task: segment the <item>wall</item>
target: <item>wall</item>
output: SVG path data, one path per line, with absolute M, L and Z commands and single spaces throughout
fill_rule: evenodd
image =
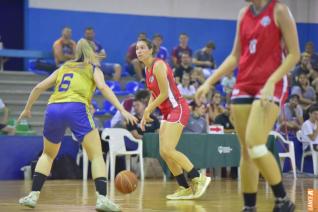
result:
M 190 34 L 190 46 L 195 50 L 203 46 L 208 40 L 212 40 L 216 43 L 217 47 L 215 54 L 218 65 L 230 51 L 233 41 L 235 30 L 235 20 L 239 9 L 246 4 L 243 0 L 234 1 L 230 0 L 163 0 L 159 1 L 155 0 L 109 0 L 105 1 L 99 0 L 67 0 L 58 2 L 46 0 L 29 0 L 29 8 L 26 17 L 28 24 L 26 43 L 26 48 L 33 49 L 51 50 L 52 43 L 60 36 L 60 32 L 63 26 L 67 25 L 73 28 L 73 36 L 76 41 L 81 37 L 86 26 L 93 26 L 96 30 L 97 38 L 109 53 L 108 60 L 123 63 L 123 59 L 129 44 L 135 41 L 138 32 L 147 32 L 150 37 L 155 33 L 162 33 L 165 39 L 164 44 L 170 51 L 178 42 L 178 35 L 181 31 Z M 317 34 L 318 28 L 318 18 L 314 8 L 317 8 L 317 1 L 311 0 L 302 1 L 294 0 L 286 0 L 298 23 L 297 27 L 299 31 L 301 48 L 307 40 L 313 40 L 318 46 L 318 38 Z M 178 9 L 182 6 L 183 9 Z

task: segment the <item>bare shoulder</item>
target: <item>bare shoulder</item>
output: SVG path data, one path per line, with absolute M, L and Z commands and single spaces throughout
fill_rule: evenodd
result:
M 166 70 L 167 66 L 166 68 L 166 63 L 165 62 L 161 60 L 157 60 L 154 64 L 154 68 L 153 66 L 154 72 L 158 70 Z
M 277 17 L 280 17 L 282 15 L 286 15 L 291 14 L 289 9 L 287 5 L 284 3 L 280 1 L 277 1 L 276 6 L 275 4 L 274 12 Z
M 243 17 L 245 13 L 246 13 L 249 8 L 249 5 L 246 6 L 240 9 L 238 16 L 238 20 L 240 23 L 240 21 Z

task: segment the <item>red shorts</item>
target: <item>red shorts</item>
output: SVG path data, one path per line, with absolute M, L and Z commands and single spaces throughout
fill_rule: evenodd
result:
M 260 99 L 261 95 L 260 92 L 264 85 L 240 85 L 239 83 L 234 86 L 233 92 L 232 90 L 231 103 L 234 104 L 252 104 L 253 100 Z M 287 80 L 283 79 L 283 83 L 277 84 L 275 88 L 273 99 L 273 102 L 279 105 L 281 105 L 284 103 L 288 96 L 287 85 Z
M 190 111 L 189 106 L 186 101 L 180 101 L 180 102 L 177 107 L 166 110 L 163 110 L 161 111 L 163 115 L 163 121 L 165 121 L 175 123 L 180 123 L 184 126 L 187 126 L 190 115 Z

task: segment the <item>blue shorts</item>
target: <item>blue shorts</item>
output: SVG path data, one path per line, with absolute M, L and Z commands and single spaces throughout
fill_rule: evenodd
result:
M 53 103 L 48 105 L 46 110 L 45 117 L 43 135 L 50 141 L 54 143 L 60 143 L 64 135 L 67 128 L 70 128 L 72 132 L 76 137 L 77 141 L 82 142 L 84 136 L 94 129 L 95 129 L 95 124 L 93 120 L 92 116 L 85 104 L 77 102 L 71 102 L 67 103 Z

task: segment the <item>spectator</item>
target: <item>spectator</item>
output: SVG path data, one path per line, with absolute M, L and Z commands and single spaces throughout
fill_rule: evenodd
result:
M 310 79 L 314 79 L 318 76 L 318 72 L 314 71 L 314 70 L 311 65 L 310 60 L 310 56 L 308 53 L 304 52 L 301 56 L 300 62 L 291 73 L 292 77 L 292 85 L 296 85 L 298 80 L 299 74 L 301 73 L 305 73 L 308 77 Z
M 300 97 L 299 100 L 300 104 L 304 110 L 307 110 L 311 105 L 315 103 L 316 99 L 316 97 L 315 90 L 309 85 L 309 81 L 307 76 L 306 73 L 300 73 L 298 79 L 298 84 L 297 86 L 293 86 L 292 89 L 291 94 L 296 94 Z
M 192 56 L 192 51 L 190 47 L 188 45 L 189 38 L 187 34 L 185 33 L 180 33 L 179 38 L 179 45 L 173 49 L 172 54 L 172 64 L 174 68 L 178 68 L 180 66 L 181 62 L 181 58 L 183 53 L 187 53 L 191 58 Z
M 194 67 L 192 65 L 191 56 L 187 53 L 182 53 L 181 58 L 181 62 L 179 66 L 174 70 L 174 74 L 176 81 L 177 84 L 181 82 L 182 80 L 183 74 L 187 73 L 185 74 L 191 75 L 194 70 Z
M 128 70 L 131 75 L 136 75 L 137 80 L 143 81 L 144 80 L 144 76 L 143 69 L 144 67 L 142 63 L 137 59 L 136 50 L 136 42 L 135 42 L 129 46 L 128 51 L 126 55 L 126 59 L 127 65 Z M 139 34 L 137 40 L 144 39 L 146 38 L 146 33 L 142 32 L 140 33 Z
M 188 122 L 187 126 L 184 128 L 184 132 L 201 133 L 207 133 L 207 122 L 204 116 L 206 113 L 206 108 L 204 104 L 198 104 L 194 101 L 193 100 L 190 104 L 192 110 L 191 115 Z
M 15 135 L 15 128 L 7 125 L 8 123 L 9 114 L 9 110 L 6 106 L 1 98 L 0 99 L 0 113 L 2 113 L 2 119 L 0 123 L 0 132 L 3 133 L 10 135 Z
M 62 65 L 63 63 L 67 61 L 75 58 L 75 54 L 76 44 L 74 40 L 72 40 L 72 29 L 68 27 L 64 27 L 62 31 L 62 35 L 59 39 L 54 42 L 53 47 L 53 51 L 55 60 L 55 64 L 58 66 Z
M 215 119 L 214 123 L 217 124 L 222 125 L 224 128 L 224 132 L 227 133 L 231 133 L 235 132 L 234 130 L 234 126 L 232 124 L 232 118 L 230 114 L 230 104 L 227 104 L 224 109 L 222 113 L 216 116 Z
M 207 78 L 213 73 L 213 71 L 216 67 L 216 65 L 212 54 L 214 49 L 215 49 L 215 44 L 211 41 L 209 41 L 203 48 L 196 51 L 193 58 L 193 64 L 197 67 L 202 68 L 202 71 L 206 79 Z
M 167 48 L 161 45 L 163 42 L 163 36 L 159 34 L 155 34 L 153 37 L 152 41 L 153 43 L 156 47 L 157 52 L 156 54 L 156 58 L 159 58 L 167 62 L 169 55 Z
M 309 108 L 309 119 L 304 122 L 301 128 L 302 135 L 306 141 L 318 142 L 318 106 L 316 105 L 314 105 Z M 309 144 L 304 142 L 303 145 L 303 149 L 304 151 L 309 150 Z M 318 151 L 317 145 L 315 145 L 315 149 Z
M 126 126 L 127 130 L 130 131 L 133 136 L 137 139 L 142 139 L 143 134 L 149 132 L 157 132 L 160 127 L 160 123 L 157 117 L 152 114 L 151 113 L 150 117 L 154 121 L 146 123 L 145 127 L 145 131 L 142 131 L 140 127 L 140 123 L 144 113 L 144 111 L 148 102 L 146 99 L 140 99 L 135 98 L 133 102 L 133 109 L 134 107 L 135 116 L 138 120 L 138 124 L 132 124 L 128 123 Z
M 194 97 L 196 90 L 194 86 L 190 84 L 190 78 L 189 74 L 183 74 L 182 81 L 183 82 L 177 85 L 179 86 L 177 86 L 182 96 L 189 102 L 191 102 L 194 98 Z
M 310 56 L 311 64 L 314 70 L 316 70 L 318 73 L 318 55 L 315 51 L 314 43 L 311 41 L 310 41 L 306 43 L 305 48 L 305 52 L 309 54 Z
M 220 93 L 219 92 L 215 92 L 212 97 L 211 102 L 208 107 L 208 115 L 209 125 L 214 124 L 215 122 L 215 118 L 219 115 L 224 112 L 224 109 L 221 104 L 221 100 L 222 98 Z
M 278 131 L 285 132 L 287 131 L 295 135 L 298 130 L 300 130 L 303 123 L 303 111 L 300 105 L 299 104 L 299 96 L 296 94 L 294 94 L 289 97 L 289 101 L 284 105 L 283 110 L 281 110 L 278 121 Z
M 228 74 L 222 79 L 221 84 L 223 86 L 223 90 L 226 95 L 226 102 L 230 102 L 230 99 L 234 85 L 235 85 L 236 79 L 233 75 L 233 72 L 231 72 Z
M 105 50 L 101 45 L 100 43 L 95 40 L 95 32 L 93 28 L 92 27 L 88 27 L 85 29 L 85 33 L 84 36 L 86 40 L 90 41 L 90 43 L 94 50 L 97 55 L 99 56 L 100 60 L 102 60 L 106 59 L 107 55 L 106 51 Z M 118 81 L 120 81 L 122 69 L 120 64 L 114 63 L 103 63 L 101 67 L 101 69 L 103 72 L 105 74 L 110 77 L 113 77 L 113 80 Z

